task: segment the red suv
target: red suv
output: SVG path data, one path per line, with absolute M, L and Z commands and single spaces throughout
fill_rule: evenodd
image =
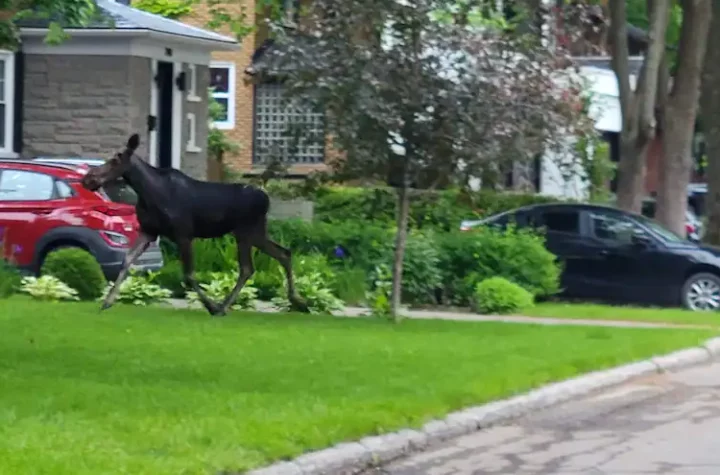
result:
M 39 272 L 45 257 L 50 251 L 63 247 L 78 247 L 89 251 L 99 262 L 108 280 L 115 280 L 121 269 L 126 253 L 138 236 L 138 225 L 134 208 L 124 197 L 133 195 L 130 188 L 116 183 L 111 190 L 101 189 L 94 193 L 81 186 L 80 181 L 88 168 L 88 164 L 74 163 L 63 163 L 62 159 L 53 162 L 45 160 L 0 160 L 0 245 L 1 255 L 22 269 L 35 274 Z M 140 270 L 159 270 L 163 265 L 163 258 L 158 243 L 154 241 L 133 267 Z

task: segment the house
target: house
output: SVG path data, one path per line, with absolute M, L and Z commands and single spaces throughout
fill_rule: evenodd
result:
M 214 88 L 213 96 L 226 110 L 223 120 L 215 122 L 214 126 L 224 131 L 228 137 L 240 145 L 240 152 L 223 159 L 233 169 L 246 175 L 257 175 L 262 173 L 276 151 L 286 149 L 288 140 L 281 132 L 299 116 L 317 133 L 324 131 L 324 119 L 323 114 L 302 108 L 292 109 L 281 106 L 282 84 L 268 82 L 254 83 L 250 71 L 251 66 L 262 57 L 269 45 L 267 28 L 258 21 L 255 31 L 243 38 L 239 49 L 213 52 L 210 67 L 210 85 Z M 303 176 L 313 171 L 326 169 L 326 158 L 332 153 L 329 144 L 311 143 L 286 158 L 289 176 Z M 211 17 L 206 2 L 199 2 L 193 6 L 193 13 L 182 18 L 183 22 L 200 27 L 207 24 Z M 241 2 L 225 2 L 222 6 L 233 15 L 244 11 L 254 12 L 258 3 L 254 0 L 245 0 Z M 297 20 L 300 0 L 285 0 L 285 11 L 289 20 Z M 229 34 L 229 30 L 221 30 L 224 34 Z
M 233 51 L 241 48 L 235 39 L 141 11 L 111 0 L 97 0 L 98 13 L 89 25 L 82 27 L 65 26 L 71 37 L 58 46 L 46 45 L 43 40 L 47 32 L 47 20 L 25 19 L 19 23 L 22 44 L 18 52 L 0 51 L 0 158 L 11 158 L 25 156 L 86 156 L 107 158 L 117 151 L 132 133 L 139 132 L 143 140 L 139 152 L 155 165 L 180 169 L 193 176 L 204 179 L 207 175 L 207 151 L 208 117 L 207 96 L 211 55 L 215 51 Z

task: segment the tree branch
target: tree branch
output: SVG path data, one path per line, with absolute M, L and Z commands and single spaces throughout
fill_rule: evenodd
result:
M 618 82 L 619 92 L 619 96 L 624 127 L 626 130 L 630 130 L 635 112 L 633 92 L 630 86 L 628 39 L 626 11 L 625 8 L 625 0 L 610 0 L 609 5 L 611 20 L 609 31 L 613 49 L 612 56 L 612 67 L 614 71 Z

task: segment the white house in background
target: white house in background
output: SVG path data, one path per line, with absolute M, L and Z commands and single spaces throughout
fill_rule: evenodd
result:
M 580 73 L 586 82 L 591 94 L 590 117 L 594 120 L 596 130 L 600 131 L 606 137 L 612 137 L 617 141 L 622 128 L 622 118 L 617 79 L 614 72 L 609 66 L 609 58 L 578 58 L 580 63 Z M 582 176 L 582 171 L 578 169 L 570 177 L 564 177 L 562 171 L 562 157 L 548 151 L 541 159 L 541 166 L 538 192 L 543 195 L 574 199 L 586 199 L 588 195 L 588 188 Z M 631 88 L 635 88 L 636 76 L 643 61 L 643 57 L 632 57 L 631 62 L 631 69 L 630 82 Z M 618 157 L 614 156 L 612 160 L 616 161 Z M 569 148 L 573 145 L 569 142 Z

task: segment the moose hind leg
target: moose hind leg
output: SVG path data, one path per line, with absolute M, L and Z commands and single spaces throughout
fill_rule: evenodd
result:
M 138 238 L 126 255 L 123 267 L 112 287 L 106 296 L 101 307 L 101 311 L 111 307 L 118 295 L 120 290 L 120 286 L 127 276 L 132 265 L 137 259 L 147 248 L 154 238 L 143 232 L 140 232 Z
M 225 314 L 235 302 L 242 288 L 254 272 L 254 268 L 252 258 L 252 247 L 247 239 L 240 237 L 236 233 L 237 252 L 239 273 L 237 283 L 228 296 L 221 305 L 220 312 L 221 314 Z
M 176 241 L 178 246 L 181 259 L 183 266 L 185 283 L 197 293 L 198 297 L 203 305 L 210 314 L 214 316 L 221 316 L 218 306 L 208 298 L 204 291 L 200 287 L 194 275 L 194 266 L 192 248 L 192 239 L 181 239 Z
M 288 290 L 288 299 L 295 310 L 302 312 L 309 313 L 309 309 L 305 301 L 298 296 L 295 289 L 292 267 L 291 252 L 289 249 L 283 247 L 264 236 L 254 245 L 259 249 L 266 254 L 278 261 L 284 269 L 286 274 Z

